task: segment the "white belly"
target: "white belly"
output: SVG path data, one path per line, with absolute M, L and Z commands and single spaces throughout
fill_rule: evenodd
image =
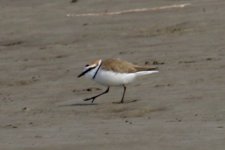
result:
M 127 84 L 131 82 L 135 79 L 136 75 L 135 73 L 117 73 L 110 71 L 99 70 L 94 80 L 99 83 L 103 85 L 110 86 L 119 86 L 125 84 Z
M 96 72 L 98 67 L 96 67 L 96 68 L 92 70 L 85 74 L 86 77 L 93 79 L 94 75 L 95 76 L 94 80 L 99 83 L 106 86 L 120 86 L 124 84 L 127 84 L 133 81 L 137 76 L 141 76 L 154 73 L 156 73 L 159 71 L 144 71 L 133 73 L 116 73 L 112 71 L 107 71 L 99 69 L 96 76 L 95 75 Z

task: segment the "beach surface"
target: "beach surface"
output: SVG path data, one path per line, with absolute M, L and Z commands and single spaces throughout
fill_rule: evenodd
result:
M 49 0 L 42 1 L 32 0 L 22 0 L 18 1 L 2 0 L 0 4 L 0 127 L 0 150 L 72 150 L 76 149 L 109 150 L 117 149 L 128 150 L 164 150 L 202 150 L 224 150 L 225 144 L 225 37 L 225 0 L 137 0 L 112 0 L 80 0 L 72 2 L 68 0 L 61 1 Z M 104 87 L 84 78 L 76 78 L 86 63 L 100 58 L 120 58 L 141 65 L 156 65 L 159 69 L 159 73 L 141 77 L 127 87 L 124 104 L 113 104 L 121 99 L 123 87 L 112 87 L 109 93 L 95 100 L 93 104 L 82 100 L 104 91 Z

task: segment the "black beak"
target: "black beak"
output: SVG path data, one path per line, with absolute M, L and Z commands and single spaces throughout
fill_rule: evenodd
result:
M 86 74 L 88 72 L 94 68 L 88 68 L 88 69 L 84 71 L 80 74 L 77 76 L 79 78 Z
M 77 76 L 79 78 L 85 74 L 85 72 L 83 72 Z

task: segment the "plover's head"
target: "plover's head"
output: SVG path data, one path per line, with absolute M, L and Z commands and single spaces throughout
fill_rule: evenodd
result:
M 96 60 L 90 63 L 85 65 L 83 72 L 78 75 L 78 79 L 79 78 L 84 75 L 91 72 L 96 69 L 97 69 L 99 65 L 101 65 L 102 60 L 101 59 L 97 59 L 99 60 Z

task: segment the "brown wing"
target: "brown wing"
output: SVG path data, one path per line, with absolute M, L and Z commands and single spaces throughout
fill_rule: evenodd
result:
M 107 59 L 102 62 L 102 68 L 106 70 L 111 70 L 116 72 L 125 73 L 132 73 L 140 71 L 154 70 L 157 68 L 153 67 L 144 67 L 136 65 L 133 64 L 126 61 L 120 60 L 121 59 L 116 59 L 110 58 L 112 59 Z
M 157 70 L 157 67 L 153 66 L 135 66 L 135 70 L 136 68 L 137 72 L 140 71 L 148 71 Z

